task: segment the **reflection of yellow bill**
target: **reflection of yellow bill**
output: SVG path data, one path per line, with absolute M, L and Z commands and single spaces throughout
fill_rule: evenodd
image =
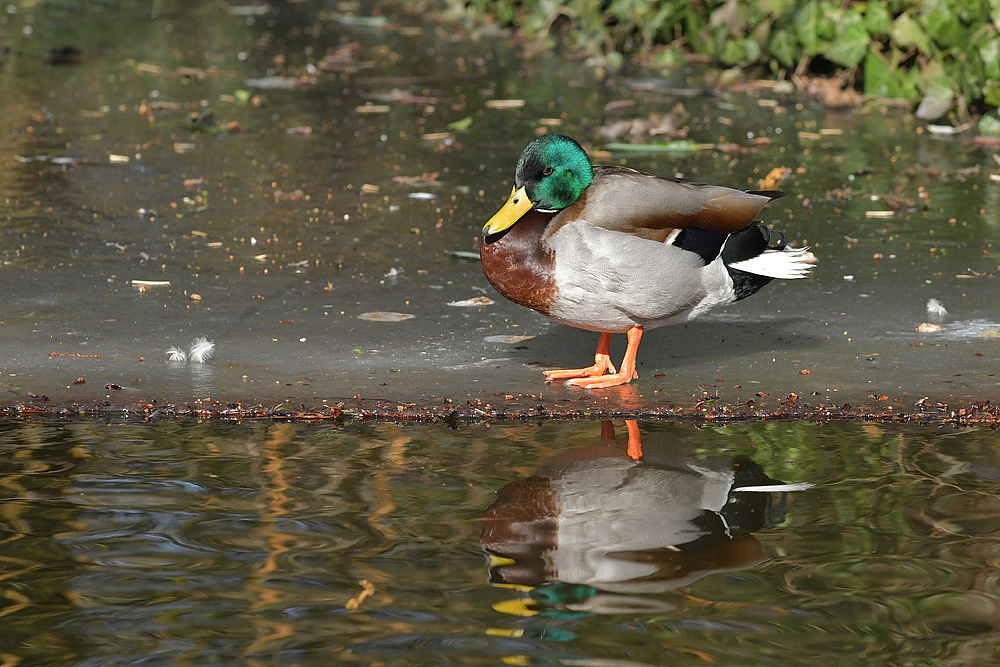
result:
M 535 205 L 525 193 L 525 187 L 519 189 L 512 189 L 509 199 L 501 208 L 486 224 L 483 229 L 484 235 L 496 234 L 509 228 Z
M 530 616 L 537 615 L 539 611 L 529 608 L 528 604 L 532 604 L 531 598 L 520 598 L 516 599 L 508 600 L 497 602 L 492 605 L 493 609 L 501 613 L 519 616 Z

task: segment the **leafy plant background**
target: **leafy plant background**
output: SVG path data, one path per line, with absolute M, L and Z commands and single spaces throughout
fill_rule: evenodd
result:
M 790 77 L 815 74 L 837 77 L 844 87 L 853 87 L 871 98 L 912 100 L 918 117 L 932 121 L 955 109 L 959 114 L 1000 105 L 1000 0 L 891 0 L 883 2 L 812 0 L 675 0 L 664 2 L 641 0 L 441 0 L 447 16 L 515 28 L 526 38 L 552 46 L 561 41 L 579 52 L 612 56 L 640 56 L 655 66 L 670 66 L 694 57 L 759 74 Z M 411 6 L 427 4 L 418 0 L 408 1 Z

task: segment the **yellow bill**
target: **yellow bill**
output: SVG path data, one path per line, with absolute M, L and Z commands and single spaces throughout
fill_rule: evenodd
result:
M 496 234 L 509 228 L 535 205 L 525 193 L 525 187 L 519 189 L 513 188 L 509 199 L 501 208 L 486 224 L 483 229 L 484 235 Z

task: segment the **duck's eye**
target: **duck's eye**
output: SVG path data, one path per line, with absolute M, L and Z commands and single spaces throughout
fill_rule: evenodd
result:
M 551 166 L 546 166 L 543 170 L 542 174 L 545 176 L 551 175 L 554 171 L 554 168 Z

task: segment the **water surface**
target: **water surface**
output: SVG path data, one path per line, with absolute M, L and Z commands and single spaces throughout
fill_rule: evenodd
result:
M 17 422 L 0 424 L 1 550 L 4 629 L 0 650 L 10 665 L 185 664 L 623 664 L 987 664 L 998 654 L 997 617 L 998 435 L 992 430 L 844 423 L 764 423 L 711 427 L 680 422 L 638 424 L 644 459 L 627 458 L 625 423 L 563 422 L 412 426 L 379 423 L 324 426 L 267 423 Z

